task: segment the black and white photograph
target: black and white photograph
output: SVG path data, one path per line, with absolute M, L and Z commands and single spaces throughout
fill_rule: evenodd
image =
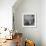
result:
M 23 17 L 22 21 L 23 19 L 23 26 L 26 27 L 36 27 L 36 15 L 34 14 L 24 14 Z

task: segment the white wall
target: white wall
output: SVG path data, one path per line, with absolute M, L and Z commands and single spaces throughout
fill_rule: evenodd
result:
M 41 34 L 42 46 L 46 46 L 46 0 L 42 0 L 41 3 Z
M 41 1 L 39 0 L 22 0 L 24 1 L 19 4 L 21 5 L 18 5 L 17 9 L 15 4 L 13 8 L 14 15 L 15 17 L 14 16 L 15 22 L 15 28 L 18 32 L 22 32 L 23 34 L 24 39 L 25 38 L 28 37 L 26 38 L 31 39 L 35 41 L 36 46 L 41 46 L 41 23 L 40 25 L 41 21 L 40 19 L 41 15 Z M 22 14 L 25 13 L 31 13 L 34 12 L 36 14 L 37 18 L 37 23 L 36 21 L 37 25 L 34 29 L 34 26 L 33 28 L 29 27 L 30 28 L 26 27 L 24 27 L 26 28 L 22 27 Z
M 41 44 L 42 41 L 42 46 L 46 46 L 46 36 L 45 35 L 46 35 L 46 0 L 41 0 L 41 2 L 40 2 L 40 0 L 27 0 L 27 1 L 26 0 L 25 1 L 23 0 L 22 4 L 21 5 L 18 5 L 19 8 L 15 9 L 16 6 L 14 7 L 15 12 L 14 12 L 16 16 L 15 16 L 15 28 L 18 30 L 18 32 L 23 32 L 25 38 L 27 37 L 28 39 L 34 39 L 36 41 L 36 44 L 39 46 L 39 44 Z M 0 0 L 0 26 L 3 26 L 4 27 L 12 28 L 12 7 L 14 3 L 16 2 L 16 0 Z M 23 13 L 23 12 L 34 12 L 37 13 L 37 27 L 36 28 L 24 28 L 24 27 L 22 27 L 22 16 L 21 13 Z M 41 35 L 41 38 L 40 38 L 40 35 Z M 42 4 L 40 5 L 40 3 Z M 29 35 L 27 36 L 27 34 Z M 42 40 L 40 41 L 40 39 Z M 29 37 L 29 38 L 28 37 Z M 39 42 L 38 42 L 39 41 Z
M 15 0 L 0 0 L 0 27 L 6 27 L 10 29 L 12 28 L 12 8 L 13 4 L 17 1 Z

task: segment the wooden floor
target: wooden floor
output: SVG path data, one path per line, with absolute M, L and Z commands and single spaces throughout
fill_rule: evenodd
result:
M 2 43 L 0 46 L 16 46 L 15 41 L 15 39 L 11 40 L 6 40 L 6 42 Z

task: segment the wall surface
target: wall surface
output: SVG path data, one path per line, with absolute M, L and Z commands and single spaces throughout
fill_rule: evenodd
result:
M 12 28 L 12 8 L 13 4 L 17 1 L 15 0 L 0 0 L 0 27 L 6 27 L 10 29 Z
M 46 0 L 42 0 L 41 3 L 41 34 L 42 46 L 46 46 Z
M 24 0 L 21 2 L 21 6 L 18 2 L 17 4 L 18 4 L 20 5 L 16 5 L 15 1 L 16 2 L 16 0 L 0 0 L 0 28 L 1 26 L 6 27 L 11 29 L 12 27 L 12 7 L 15 2 L 15 4 L 13 10 L 14 11 L 15 19 L 15 28 L 18 32 L 22 32 L 23 34 L 24 39 L 25 38 L 28 37 L 26 38 L 31 39 L 35 41 L 36 46 L 41 46 L 40 44 L 42 43 L 42 46 L 45 46 L 46 46 L 46 0 Z M 37 15 L 37 27 L 35 28 L 26 28 L 22 27 L 22 15 L 21 14 L 26 12 L 35 12 Z M 22 0 L 18 1 L 19 2 Z
M 22 32 L 23 34 L 23 36 L 26 40 L 26 38 L 29 39 L 34 40 L 36 45 L 37 46 L 41 46 L 41 18 L 40 20 L 41 16 L 41 13 L 40 15 L 41 11 L 41 1 L 39 0 L 24 0 L 20 3 L 21 4 L 17 6 L 17 9 L 15 4 L 13 8 L 15 23 L 14 21 L 15 26 L 15 30 L 19 31 L 17 32 Z M 37 23 L 36 27 L 23 27 L 22 24 L 22 14 L 25 13 L 35 13 L 37 18 L 36 17 L 37 22 L 35 23 Z

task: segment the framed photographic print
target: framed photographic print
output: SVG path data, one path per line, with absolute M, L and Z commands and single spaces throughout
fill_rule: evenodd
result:
M 34 13 L 24 13 L 22 16 L 22 26 L 25 27 L 36 27 L 36 14 Z

